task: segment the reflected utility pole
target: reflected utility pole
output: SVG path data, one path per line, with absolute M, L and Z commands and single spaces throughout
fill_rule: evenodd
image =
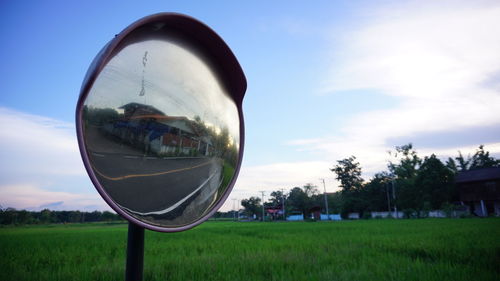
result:
M 326 187 L 325 180 L 323 178 L 319 179 L 323 182 L 324 190 L 324 195 L 325 207 L 327 216 L 327 220 L 330 220 L 329 213 L 328 203 L 327 198 Z
M 264 206 L 264 195 L 265 191 L 258 191 L 261 192 L 262 196 L 262 222 L 264 222 L 265 215 Z

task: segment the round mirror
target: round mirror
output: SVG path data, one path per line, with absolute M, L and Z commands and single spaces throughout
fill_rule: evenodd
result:
M 244 76 L 235 58 L 221 39 L 206 26 L 189 17 L 173 14 L 158 14 L 140 20 L 126 29 L 108 44 L 94 61 L 84 83 L 77 109 L 77 126 L 80 149 L 88 172 L 99 192 L 112 208 L 130 221 L 150 229 L 161 231 L 179 231 L 195 226 L 213 214 L 223 203 L 233 186 L 240 166 L 243 146 L 243 123 L 241 111 L 241 100 L 246 86 Z M 239 76 L 235 76 L 234 70 L 239 71 Z

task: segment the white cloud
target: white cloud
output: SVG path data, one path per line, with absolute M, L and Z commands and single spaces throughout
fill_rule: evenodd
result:
M 236 185 L 238 189 L 249 190 L 260 190 L 273 191 L 277 188 L 283 188 L 288 189 L 297 186 L 301 186 L 307 183 L 317 183 L 319 178 L 331 177 L 334 175 L 327 169 L 333 164 L 325 161 L 310 161 L 306 162 L 292 162 L 276 163 L 265 165 L 247 167 L 243 167 Z
M 390 109 L 369 111 L 356 115 L 345 123 L 339 135 L 320 139 L 290 141 L 301 150 L 308 149 L 321 152 L 329 159 L 341 159 L 352 154 L 357 156 L 366 172 L 372 173 L 385 168 L 388 157 L 386 151 L 393 148 L 387 144 L 388 140 L 404 136 L 414 136 L 422 133 L 465 130 L 472 128 L 492 126 L 500 123 L 500 75 L 500 2 L 468 2 L 419 1 L 382 7 L 372 14 L 372 18 L 354 30 L 345 30 L 345 34 L 334 34 L 342 39 L 334 49 L 331 72 L 327 75 L 324 91 L 333 94 L 340 91 L 359 89 L 366 89 L 399 98 L 399 105 Z M 458 149 L 470 151 L 468 147 L 457 146 L 444 149 L 434 149 L 430 152 L 455 155 Z M 486 146 L 492 152 L 500 152 L 496 142 Z M 496 134 L 500 142 L 500 134 Z
M 14 207 L 18 209 L 41 210 L 39 209 L 48 208 L 54 210 L 84 210 L 88 211 L 99 210 L 110 210 L 110 209 L 97 193 L 87 194 L 78 194 L 67 192 L 62 192 L 48 191 L 34 185 L 24 184 L 19 184 L 15 185 L 0 185 L 0 190 L 2 197 L 2 207 Z
M 80 156 L 76 139 L 75 129 L 73 124 L 41 116 L 29 114 L 6 108 L 0 108 L 0 206 L 7 207 L 37 209 L 44 206 L 50 206 L 51 209 L 68 210 L 78 209 L 82 210 L 109 209 L 93 187 L 87 176 Z
M 0 108 L 0 154 L 2 155 L 0 163 L 2 178 L 8 177 L 11 175 L 24 175 L 28 177 L 32 175 L 84 175 L 85 171 L 80 156 L 76 139 L 75 129 L 73 124 L 41 116 L 28 114 L 5 108 Z

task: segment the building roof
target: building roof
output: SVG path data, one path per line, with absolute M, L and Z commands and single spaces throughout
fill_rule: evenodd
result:
M 500 167 L 494 167 L 490 168 L 486 168 L 467 171 L 459 172 L 454 180 L 458 183 L 462 183 L 482 181 L 486 181 L 500 179 Z
M 137 116 L 138 115 L 147 115 L 152 114 L 165 115 L 165 113 L 150 105 L 143 104 L 134 102 L 130 102 L 132 103 L 129 103 L 119 107 L 120 109 L 124 109 L 126 111 L 132 111 L 132 114 Z

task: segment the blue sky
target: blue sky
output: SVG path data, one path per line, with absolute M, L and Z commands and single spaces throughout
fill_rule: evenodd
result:
M 74 112 L 80 86 L 90 62 L 106 42 L 132 22 L 149 14 L 168 11 L 188 14 L 211 26 L 229 45 L 242 65 L 249 83 L 244 102 L 246 141 L 244 160 L 239 179 L 230 198 L 240 199 L 259 195 L 258 190 L 288 189 L 308 183 L 320 185 L 319 178 L 325 178 L 328 192 L 339 188 L 329 170 L 337 160 L 354 154 L 360 160 L 366 178 L 384 169 L 389 158 L 386 150 L 412 141 L 422 156 L 434 153 L 441 157 L 455 156 L 458 150 L 471 154 L 480 143 L 498 157 L 500 150 L 500 6 L 497 1 L 357 1 L 316 1 L 312 4 L 299 1 L 149 1 L 80 1 L 1 1 L 0 6 L 0 90 L 0 206 L 37 209 L 47 206 L 57 209 L 107 209 L 87 177 L 78 154 L 74 129 Z M 225 209 L 232 205 L 229 199 Z

